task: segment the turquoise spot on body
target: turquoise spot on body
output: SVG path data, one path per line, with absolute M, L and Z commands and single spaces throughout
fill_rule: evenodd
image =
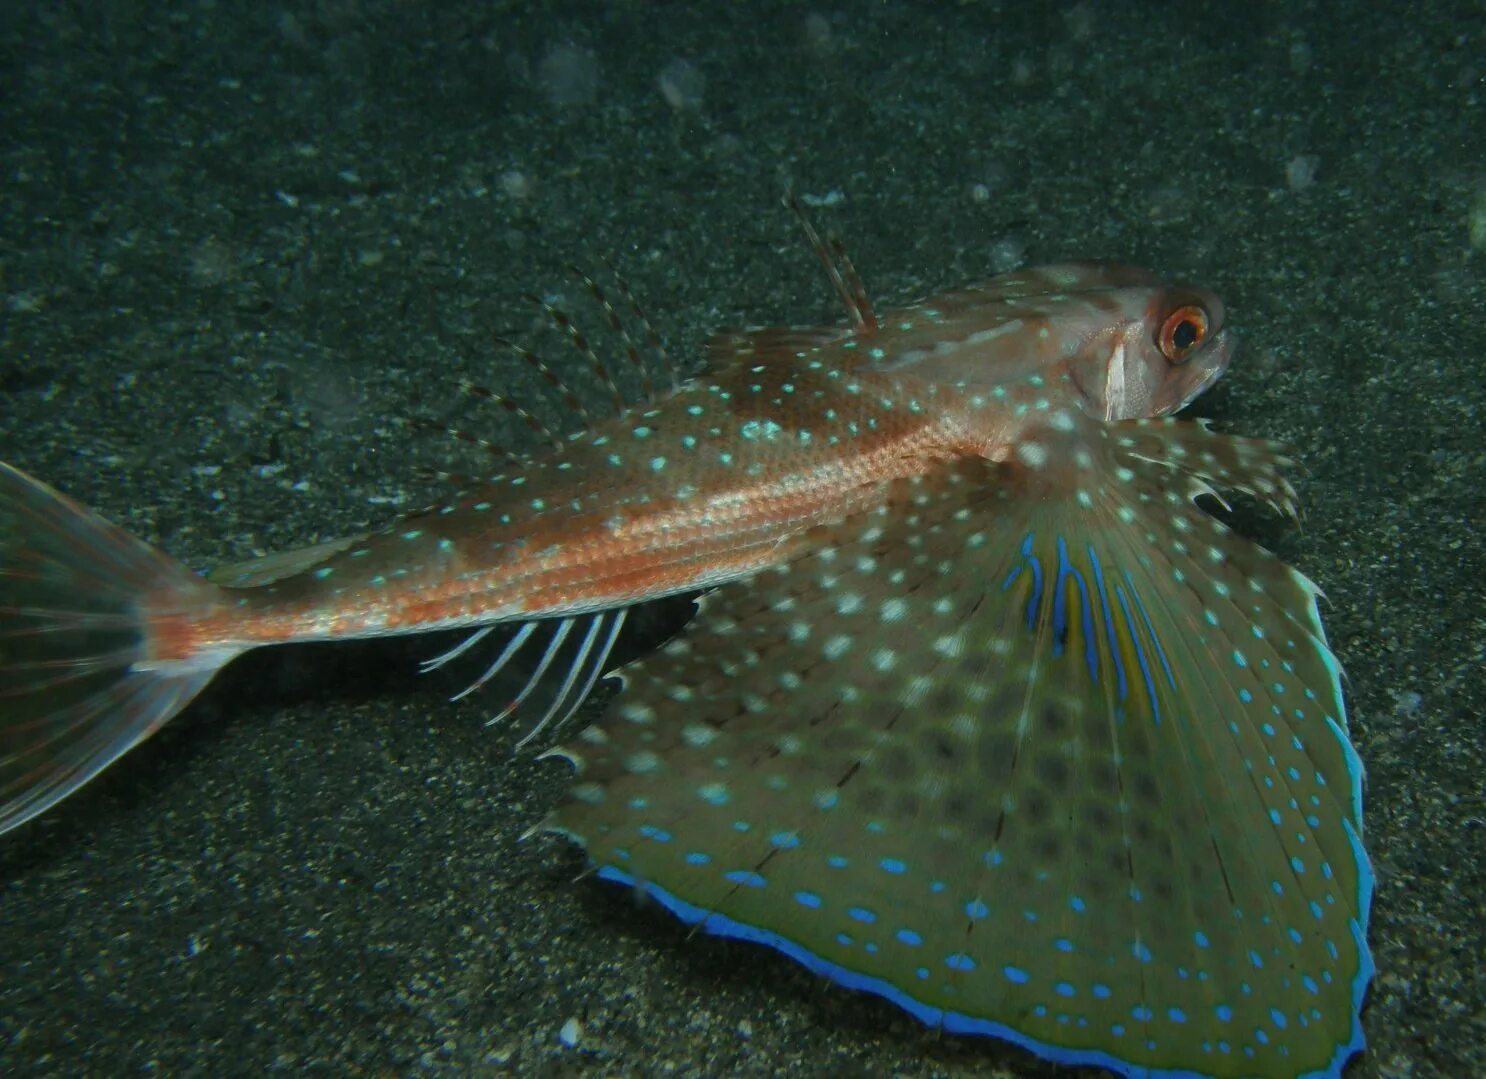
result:
M 744 440 L 757 441 L 771 439 L 783 431 L 782 426 L 773 420 L 748 420 L 741 427 L 739 433 Z

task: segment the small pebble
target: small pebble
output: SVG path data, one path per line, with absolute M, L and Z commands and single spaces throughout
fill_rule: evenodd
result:
M 1416 691 L 1408 690 L 1395 693 L 1395 714 L 1404 717 L 1411 717 L 1416 715 L 1421 711 L 1424 702 L 1422 694 Z
M 1313 186 L 1320 163 L 1320 158 L 1316 155 L 1298 155 L 1286 164 L 1285 171 L 1287 184 L 1292 191 L 1301 191 Z

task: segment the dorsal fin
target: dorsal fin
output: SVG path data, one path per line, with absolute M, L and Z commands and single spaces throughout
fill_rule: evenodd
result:
M 795 216 L 804 232 L 810 249 L 822 266 L 835 292 L 845 306 L 848 318 L 848 326 L 754 326 L 718 330 L 708 340 L 705 348 L 709 366 L 720 366 L 732 361 L 753 360 L 764 363 L 792 358 L 846 337 L 874 334 L 879 324 L 874 307 L 847 252 L 837 239 L 825 240 L 816 230 L 793 191 L 788 191 L 782 200 Z
M 847 309 L 851 333 L 868 334 L 875 332 L 878 325 L 876 313 L 857 272 L 844 247 L 838 240 L 825 241 L 815 229 L 793 191 L 786 192 L 784 203 L 796 217 L 805 233 L 809 247 L 823 267 L 835 291 Z

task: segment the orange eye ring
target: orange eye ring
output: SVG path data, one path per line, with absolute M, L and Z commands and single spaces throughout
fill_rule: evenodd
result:
M 1184 363 L 1206 340 L 1209 333 L 1209 317 L 1205 309 L 1195 304 L 1187 304 L 1175 309 L 1165 317 L 1156 338 L 1156 343 L 1163 356 L 1174 364 Z

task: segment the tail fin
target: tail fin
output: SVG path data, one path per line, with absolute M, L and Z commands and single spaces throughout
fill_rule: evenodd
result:
M 75 791 L 181 711 L 238 650 L 221 649 L 182 659 L 161 660 L 151 654 L 151 628 L 175 616 L 188 618 L 213 604 L 217 589 L 145 543 L 23 473 L 0 462 L 0 834 L 18 826 Z

